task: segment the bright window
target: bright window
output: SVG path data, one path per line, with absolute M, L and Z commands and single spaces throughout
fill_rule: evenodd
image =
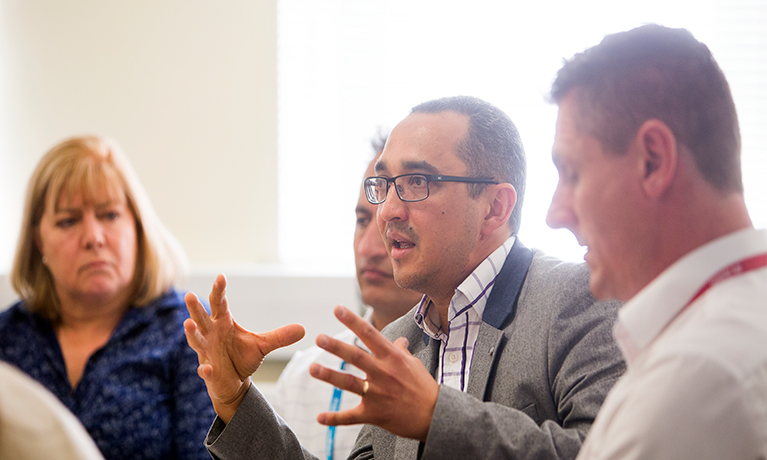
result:
M 621 2 L 592 0 L 547 2 L 364 0 L 281 0 L 278 7 L 278 23 L 280 254 L 286 264 L 306 269 L 349 273 L 353 270 L 352 241 L 354 206 L 362 174 L 372 154 L 369 141 L 379 126 L 390 130 L 415 104 L 438 97 L 463 94 L 478 96 L 506 111 L 520 130 L 528 158 L 528 179 L 520 238 L 528 245 L 569 260 L 582 260 L 583 251 L 568 231 L 548 229 L 543 220 L 558 177 L 549 157 L 557 109 L 543 100 L 563 59 L 599 42 L 605 34 L 621 31 L 649 22 L 687 29 L 709 46 L 729 80 L 739 112 L 743 142 L 743 167 L 747 202 L 756 226 L 767 227 L 767 163 L 764 159 L 767 148 L 767 52 L 767 2 L 756 0 L 697 0 L 693 1 L 653 0 L 625 5 Z

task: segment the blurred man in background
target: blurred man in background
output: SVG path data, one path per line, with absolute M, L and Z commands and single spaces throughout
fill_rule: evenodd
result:
M 365 373 L 315 345 L 294 355 L 280 376 L 272 403 L 275 410 L 290 426 L 304 447 L 318 457 L 325 459 L 345 459 L 351 451 L 362 425 L 329 427 L 316 422 L 316 415 L 327 410 L 335 411 L 352 409 L 362 401 L 358 394 L 341 390 L 310 376 L 309 368 L 313 362 L 332 369 L 343 370 L 361 378 L 365 378 Z M 354 238 L 354 250 L 357 279 L 363 304 L 370 307 L 365 316 L 378 331 L 414 307 L 421 300 L 421 294 L 399 287 L 394 281 L 392 265 L 379 231 L 375 223 L 376 206 L 369 203 L 361 186 L 356 209 L 356 224 Z M 373 176 L 375 163 L 382 151 L 386 141 L 385 136 L 373 140 L 374 156 L 363 177 Z M 334 337 L 343 342 L 366 348 L 350 329 Z

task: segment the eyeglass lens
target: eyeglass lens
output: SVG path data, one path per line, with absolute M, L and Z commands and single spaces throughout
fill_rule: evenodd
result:
M 399 176 L 393 180 L 395 188 L 400 199 L 404 201 L 419 201 L 425 199 L 428 195 L 429 190 L 427 178 L 421 174 Z M 365 186 L 366 195 L 370 201 L 379 204 L 384 202 L 386 198 L 390 179 L 379 177 L 375 177 L 366 179 Z

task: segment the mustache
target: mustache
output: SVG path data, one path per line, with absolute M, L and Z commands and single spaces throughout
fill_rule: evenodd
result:
M 384 235 L 388 235 L 390 231 L 392 231 L 402 235 L 402 236 L 417 244 L 418 236 L 414 229 L 404 222 L 387 222 L 386 225 Z

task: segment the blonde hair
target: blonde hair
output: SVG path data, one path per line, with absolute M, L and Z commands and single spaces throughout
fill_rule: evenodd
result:
M 71 199 L 73 195 L 81 193 L 84 200 L 95 202 L 94 198 L 105 191 L 114 198 L 122 192 L 136 222 L 137 253 L 129 303 L 136 306 L 144 306 L 168 290 L 173 284 L 183 281 L 187 274 L 187 259 L 179 243 L 161 223 L 135 173 L 118 145 L 113 140 L 97 136 L 81 136 L 65 140 L 48 151 L 39 162 L 30 179 L 23 212 L 21 229 L 11 274 L 11 285 L 31 310 L 44 316 L 53 322 L 60 321 L 60 306 L 52 276 L 43 263 L 42 255 L 36 243 L 41 219 L 47 207 L 57 208 L 62 196 Z

